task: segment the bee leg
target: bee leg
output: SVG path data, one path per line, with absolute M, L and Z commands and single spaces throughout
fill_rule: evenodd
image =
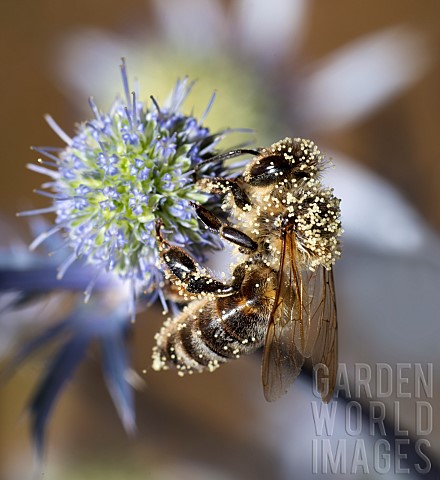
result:
M 242 263 L 237 265 L 234 270 L 232 276 L 232 280 L 231 285 L 236 289 L 234 290 L 239 291 L 244 279 L 248 262 L 244 262 Z
M 224 194 L 230 193 L 233 197 L 235 203 L 237 207 L 243 210 L 247 207 L 251 206 L 251 202 L 248 197 L 244 190 L 241 189 L 238 183 L 235 179 L 230 179 L 218 177 L 214 178 L 206 178 L 200 179 L 197 183 L 197 185 L 201 190 L 209 193 Z
M 239 230 L 224 223 L 213 214 L 201 205 L 193 202 L 190 203 L 195 209 L 197 214 L 204 224 L 211 230 L 218 233 L 221 237 L 230 242 L 237 245 L 246 252 L 253 252 L 257 250 L 258 244 L 247 235 Z
M 163 238 L 160 230 L 161 226 L 161 221 L 156 222 L 156 233 L 160 242 L 160 257 L 174 276 L 188 293 L 196 294 L 211 293 L 217 296 L 227 296 L 237 291 L 237 283 L 233 281 L 231 284 L 221 282 L 213 277 L 207 270 L 202 268 L 190 255 L 181 248 L 173 245 Z

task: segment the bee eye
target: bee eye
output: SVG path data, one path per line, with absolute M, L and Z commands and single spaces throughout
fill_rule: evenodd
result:
M 272 184 L 279 180 L 280 175 L 291 170 L 292 166 L 288 160 L 286 160 L 284 156 L 276 155 L 272 155 L 260 159 L 251 167 L 246 180 L 249 184 L 257 186 L 264 186 Z

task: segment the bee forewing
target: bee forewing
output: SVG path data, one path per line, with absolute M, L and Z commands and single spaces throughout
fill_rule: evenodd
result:
M 327 402 L 331 399 L 335 385 L 338 363 L 337 336 L 337 316 L 333 272 L 322 268 L 319 277 L 318 276 L 321 289 L 319 309 L 316 310 L 319 314 L 314 321 L 318 329 L 317 334 L 312 353 L 312 362 L 314 367 L 321 364 L 324 366 L 316 369 L 316 386 L 322 397 L 323 401 Z
M 319 331 L 319 326 L 322 315 L 323 307 L 322 282 L 320 273 L 322 269 L 310 270 L 303 263 L 296 247 L 296 240 L 293 232 L 286 239 L 286 260 L 283 270 L 285 277 L 291 281 L 286 281 L 286 287 L 290 289 L 285 295 L 295 295 L 291 303 L 296 305 L 291 311 L 291 321 L 295 323 L 294 329 L 295 333 L 294 339 L 296 347 L 304 357 L 310 357 L 312 353 Z
M 302 312 L 299 300 L 301 296 L 299 286 L 300 282 L 299 271 L 295 263 L 296 259 L 294 252 L 295 246 L 292 237 L 284 232 L 282 239 L 282 247 L 278 283 L 274 306 L 272 311 L 266 336 L 263 359 L 262 376 L 265 398 L 269 401 L 274 401 L 287 392 L 289 387 L 299 374 L 305 358 L 297 347 L 297 342 L 302 343 L 303 333 L 301 320 Z
M 286 393 L 291 385 L 300 373 L 303 364 L 304 358 L 294 346 L 292 351 L 293 339 L 293 332 L 292 328 L 287 335 L 285 329 L 281 330 L 274 321 L 269 327 L 267 334 L 263 360 L 263 384 L 264 394 L 267 401 L 274 401 Z
M 266 336 L 263 360 L 263 386 L 266 399 L 272 401 L 284 394 L 299 374 L 305 357 L 311 357 L 313 365 L 323 364 L 325 366 L 317 370 L 317 388 L 325 402 L 331 398 L 335 384 L 337 365 L 337 330 L 336 307 L 333 277 L 333 273 L 320 266 L 311 272 L 302 263 L 296 245 L 294 234 L 284 233 L 282 239 L 282 246 L 277 293 Z
M 303 291 L 302 310 L 302 319 L 304 326 L 304 346 L 301 351 L 305 357 L 310 357 L 312 354 L 321 329 L 321 324 L 326 316 L 326 294 L 324 274 L 325 270 L 323 267 L 319 267 L 312 271 L 308 271 L 302 272 L 302 287 Z

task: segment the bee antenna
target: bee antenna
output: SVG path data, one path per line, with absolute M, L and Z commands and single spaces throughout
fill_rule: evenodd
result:
M 196 174 L 201 168 L 207 164 L 212 163 L 217 163 L 246 154 L 250 154 L 255 156 L 260 154 L 260 151 L 252 149 L 237 149 L 228 152 L 216 155 L 210 158 L 199 163 L 195 168 Z

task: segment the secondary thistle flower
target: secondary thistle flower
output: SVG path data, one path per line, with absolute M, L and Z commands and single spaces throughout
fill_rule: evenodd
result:
M 56 277 L 56 266 L 69 254 L 60 246 L 64 243 L 61 235 L 53 235 L 44 243 L 45 251 L 29 252 L 24 242 L 9 224 L 0 218 L 0 226 L 3 234 L 0 244 L 0 329 L 2 333 L 0 344 L 0 363 L 10 350 L 11 355 L 0 372 L 0 384 L 16 371 L 37 352 L 41 353 L 50 346 L 46 368 L 36 383 L 28 403 L 32 435 L 37 454 L 40 461 L 43 454 L 47 425 L 58 399 L 79 365 L 86 358 L 92 344 L 99 346 L 102 369 L 106 384 L 125 429 L 130 433 L 135 430 L 135 420 L 133 382 L 138 378 L 130 366 L 130 354 L 128 348 L 128 334 L 131 326 L 130 321 L 127 288 L 116 275 L 102 275 L 97 279 L 89 302 L 85 305 L 81 293 L 95 274 L 93 267 L 76 262 L 59 281 Z M 47 223 L 37 216 L 30 225 L 35 235 L 49 228 Z M 47 256 L 48 250 L 54 251 L 55 255 Z M 22 338 L 26 330 L 28 339 Z
M 170 98 L 164 106 L 160 106 L 152 96 L 151 108 L 139 101 L 137 92 L 130 92 L 125 63 L 121 67 L 125 98 L 117 98 L 108 113 L 101 112 L 91 98 L 89 103 L 95 118 L 78 125 L 75 136 L 71 139 L 50 117 L 46 118 L 53 129 L 68 145 L 63 149 L 35 148 L 50 160 L 40 161 L 41 165 L 29 165 L 30 169 L 48 176 L 52 179 L 42 187 L 51 189 L 37 192 L 53 199 L 53 205 L 48 208 L 21 213 L 25 215 L 52 212 L 56 214 L 55 226 L 35 239 L 30 248 L 34 248 L 51 235 L 62 230 L 73 252 L 59 268 L 60 277 L 78 257 L 96 267 L 99 272 L 108 271 L 132 282 L 132 313 L 136 291 L 141 288 L 155 299 L 157 291 L 163 297 L 160 291 L 162 276 L 158 263 L 158 247 L 154 228 L 156 220 L 162 219 L 164 231 L 174 243 L 183 245 L 197 258 L 202 260 L 205 249 L 218 246 L 218 238 L 206 230 L 201 230 L 195 213 L 189 202 L 205 203 L 210 197 L 194 188 L 195 167 L 202 161 L 212 156 L 216 146 L 227 131 L 212 134 L 202 124 L 214 100 L 213 96 L 200 120 L 181 112 L 181 106 L 193 86 L 187 78 L 177 82 Z M 213 165 L 210 175 L 220 175 L 222 167 Z M 89 296 L 93 284 L 86 290 Z

